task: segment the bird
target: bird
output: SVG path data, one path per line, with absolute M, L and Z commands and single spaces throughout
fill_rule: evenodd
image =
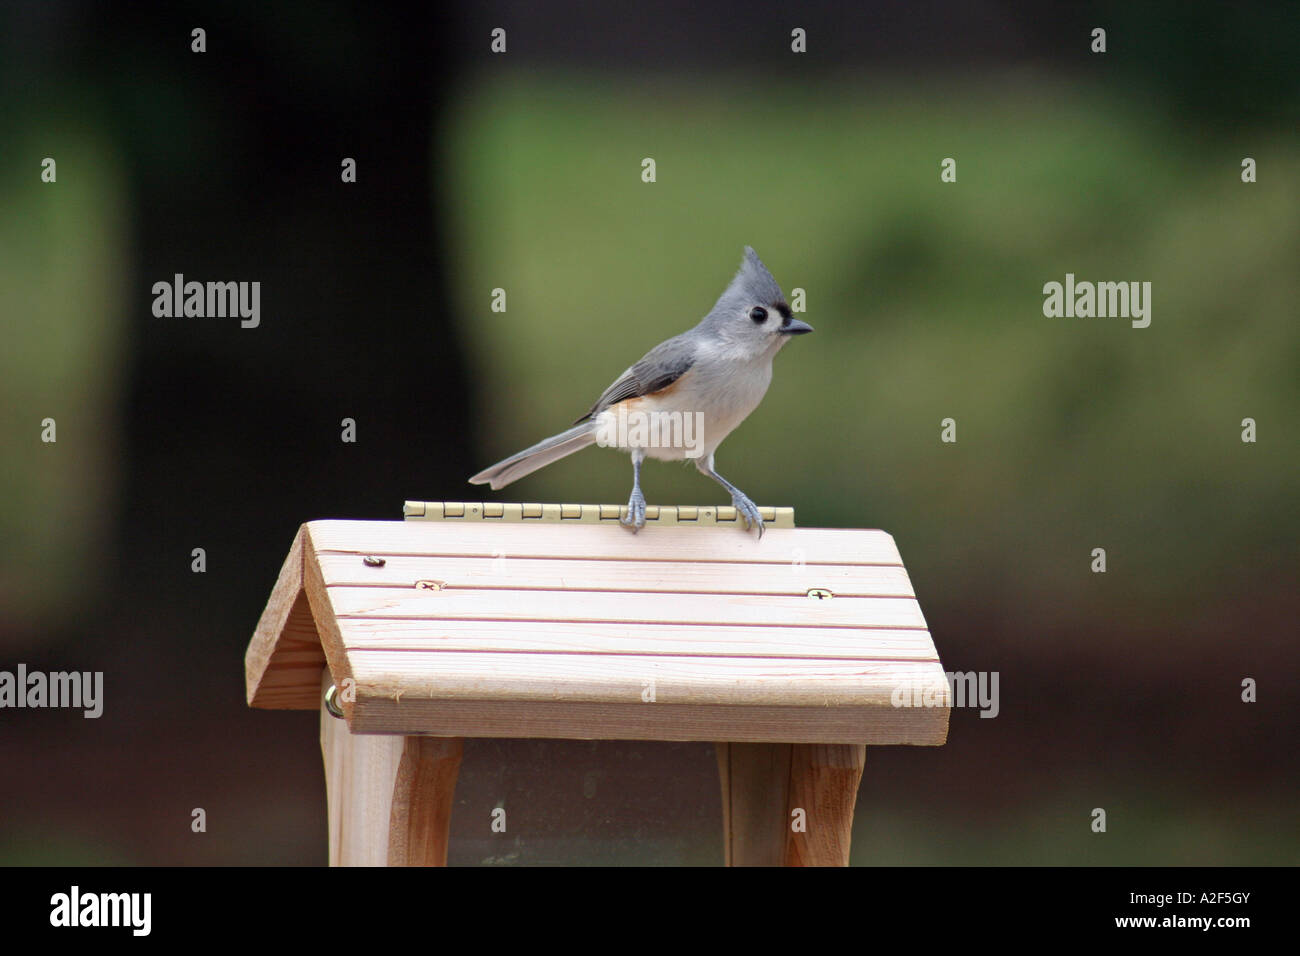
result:
M 593 444 L 617 448 L 631 454 L 634 483 L 626 512 L 619 522 L 635 533 L 646 525 L 646 501 L 640 486 L 641 466 L 647 456 L 661 460 L 692 460 L 699 472 L 720 484 L 729 494 L 747 532 L 756 528 L 760 539 L 765 526 L 758 508 L 752 500 L 715 470 L 715 453 L 719 444 L 756 408 L 770 386 L 773 358 L 792 337 L 814 331 L 811 325 L 794 317 L 780 287 L 752 247 L 746 246 L 738 272 L 703 319 L 694 328 L 660 343 L 622 373 L 572 426 L 477 473 L 468 482 L 497 490 L 545 466 Z

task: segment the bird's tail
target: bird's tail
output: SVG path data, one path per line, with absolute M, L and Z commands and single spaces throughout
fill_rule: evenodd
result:
M 594 422 L 588 421 L 546 439 L 482 471 L 469 479 L 472 484 L 489 484 L 493 490 L 499 489 L 555 461 L 587 447 L 596 441 Z

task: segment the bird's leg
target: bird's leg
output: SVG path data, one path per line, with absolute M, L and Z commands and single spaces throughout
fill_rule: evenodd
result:
M 712 453 L 706 458 L 696 458 L 696 467 L 701 473 L 715 480 L 728 491 L 732 498 L 733 504 L 744 521 L 747 530 L 756 526 L 761 540 L 764 529 L 764 524 L 758 508 L 746 495 L 713 470 L 714 459 Z
M 629 528 L 635 533 L 645 525 L 646 513 L 646 502 L 639 485 L 639 476 L 641 465 L 645 456 L 644 448 L 632 448 L 631 455 L 634 472 L 634 484 L 627 508 L 627 515 L 619 522 Z

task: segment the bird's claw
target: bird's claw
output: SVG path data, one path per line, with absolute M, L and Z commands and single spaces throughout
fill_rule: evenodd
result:
M 635 533 L 644 527 L 646 519 L 646 502 L 639 490 L 634 492 L 629 501 L 626 515 L 620 519 L 620 523 Z
M 742 494 L 733 497 L 733 504 L 745 524 L 746 530 L 750 530 L 756 526 L 761 540 L 764 530 L 764 523 L 758 508 L 749 498 Z

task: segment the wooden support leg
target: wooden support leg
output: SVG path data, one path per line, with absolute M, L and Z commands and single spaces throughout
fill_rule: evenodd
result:
M 321 742 L 326 777 L 329 827 L 329 861 L 331 866 L 445 866 L 451 809 L 463 747 L 463 739 L 415 736 L 353 735 L 344 720 L 332 716 L 323 705 L 323 693 L 332 681 L 327 667 L 322 677 Z
M 865 761 L 865 745 L 718 743 L 717 749 L 722 789 L 725 862 L 729 866 L 848 866 L 854 804 Z

